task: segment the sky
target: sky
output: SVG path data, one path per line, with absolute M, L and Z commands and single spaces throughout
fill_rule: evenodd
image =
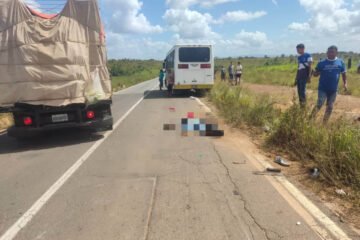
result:
M 360 0 L 98 0 L 106 32 L 109 58 L 154 59 L 164 59 L 167 53 L 174 44 L 209 44 L 214 44 L 215 53 L 216 57 L 260 56 L 267 55 L 272 56 L 284 54 L 296 54 L 295 47 L 298 43 L 305 43 L 308 52 L 324 52 L 328 46 L 335 44 L 343 51 L 349 51 L 360 52 Z

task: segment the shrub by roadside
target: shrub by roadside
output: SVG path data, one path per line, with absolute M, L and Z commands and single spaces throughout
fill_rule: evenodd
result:
M 309 120 L 309 115 L 310 109 L 303 110 L 296 104 L 283 112 L 274 107 L 274 103 L 270 96 L 259 95 L 238 87 L 230 87 L 226 84 L 220 83 L 215 85 L 209 96 L 211 100 L 228 123 L 238 126 L 242 124 L 255 127 L 266 127 L 271 130 L 266 137 L 266 142 L 269 146 L 284 149 L 300 160 L 313 162 L 322 172 L 323 180 L 330 185 L 339 187 L 344 186 L 349 186 L 354 190 L 360 193 L 360 129 L 359 125 L 354 125 L 343 119 L 336 120 L 326 125 L 315 121 Z

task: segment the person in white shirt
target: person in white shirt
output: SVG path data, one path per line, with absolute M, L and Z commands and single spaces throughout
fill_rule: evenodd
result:
M 241 62 L 238 62 L 237 66 L 236 67 L 236 74 L 235 85 L 238 85 L 239 84 L 240 86 L 242 74 L 243 68 L 241 64 Z

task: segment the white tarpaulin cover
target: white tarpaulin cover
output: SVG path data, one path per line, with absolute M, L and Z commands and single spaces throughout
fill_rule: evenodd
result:
M 110 77 L 106 66 L 107 60 L 103 29 L 101 23 L 97 0 L 68 0 L 63 10 L 57 16 L 49 16 L 38 14 L 33 10 L 28 8 L 22 0 L 0 0 L 0 107 L 7 107 L 17 103 L 27 103 L 37 105 L 60 106 L 76 103 L 90 103 L 97 100 L 110 99 L 112 91 Z

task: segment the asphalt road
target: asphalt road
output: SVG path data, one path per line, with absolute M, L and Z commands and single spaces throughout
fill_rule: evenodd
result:
M 182 137 L 179 128 L 175 131 L 163 131 L 163 123 L 180 123 L 180 119 L 190 112 L 203 113 L 203 108 L 195 101 L 187 97 L 167 98 L 164 92 L 152 91 L 157 81 L 149 81 L 118 93 L 114 97 L 113 110 L 115 121 L 120 120 L 112 133 L 102 134 L 90 134 L 86 132 L 73 130 L 52 133 L 27 143 L 19 143 L 4 135 L 0 135 L 0 239 L 20 239 L 27 240 L 38 239 L 61 240 L 68 239 L 101 240 L 170 240 L 275 239 L 322 239 L 294 208 L 271 183 L 267 177 L 260 177 L 253 174 L 257 169 L 247 157 L 237 148 L 213 138 L 199 137 Z M 34 204 L 38 207 L 27 218 L 26 224 L 17 228 L 13 226 Z M 55 184 L 80 158 L 82 163 L 68 176 L 61 186 Z M 51 197 L 42 196 L 49 189 L 53 189 Z M 240 163 L 235 169 L 232 162 Z

